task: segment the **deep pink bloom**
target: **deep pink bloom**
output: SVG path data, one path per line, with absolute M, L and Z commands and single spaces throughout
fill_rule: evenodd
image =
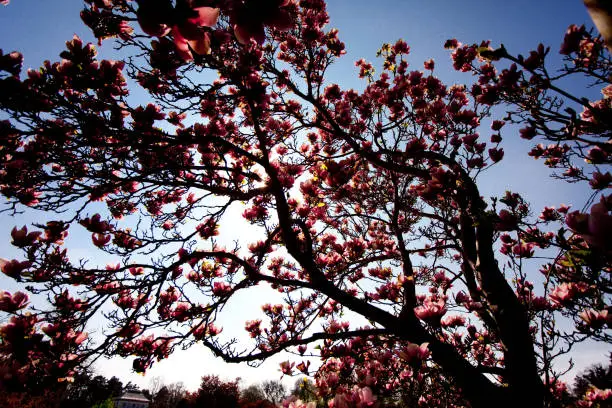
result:
M 426 298 L 422 306 L 419 306 L 414 309 L 415 315 L 420 319 L 431 322 L 439 322 L 440 318 L 446 313 L 445 301 L 442 299 L 435 301 L 430 298 Z
M 329 408 L 362 408 L 374 406 L 376 403 L 376 398 L 373 394 L 371 389 L 367 386 L 362 388 L 356 386 L 351 390 L 343 393 L 339 392 L 335 396 L 328 404 Z
M 215 296 L 224 296 L 230 293 L 232 289 L 230 285 L 224 282 L 221 282 L 217 281 L 213 283 L 213 286 L 212 291 Z
M 216 24 L 219 16 L 219 8 L 199 7 L 192 10 L 194 15 L 173 26 L 172 33 L 179 56 L 187 61 L 193 59 L 192 50 L 201 55 L 207 55 L 210 51 L 210 37 L 208 32 L 202 32 L 201 27 L 210 27 Z
M 489 150 L 489 156 L 494 163 L 496 163 L 500 161 L 504 156 L 504 152 L 503 148 L 492 148 L 490 149 Z
M 457 39 L 452 38 L 454 39 L 449 39 L 445 42 L 444 47 L 444 48 L 449 49 L 455 49 L 461 45 L 457 40 Z
M 372 390 L 368 387 L 364 387 L 354 391 L 354 395 L 356 396 L 355 401 L 359 407 L 368 407 L 374 405 L 376 401 L 376 397 L 373 395 Z
M 612 218 L 606 204 L 606 198 L 602 196 L 601 201 L 592 207 L 590 214 L 582 213 L 575 211 L 567 214 L 565 221 L 569 228 L 582 237 L 587 242 L 591 245 L 601 248 L 610 248 L 612 245 L 612 240 L 610 237 L 610 231 L 612 231 Z
M 78 222 L 88 230 L 95 233 L 104 233 L 110 230 L 111 228 L 110 224 L 106 221 L 101 221 L 101 214 L 96 214 L 90 218 L 86 218 Z
M 573 299 L 577 292 L 576 289 L 572 283 L 562 283 L 562 284 L 554 288 L 549 297 L 551 301 L 554 305 L 561 306 L 566 304 Z
M 107 235 L 94 233 L 92 235 L 92 241 L 94 245 L 100 248 L 102 248 L 107 245 L 110 241 L 111 239 L 111 235 Z
M 284 374 L 288 375 L 292 375 L 295 364 L 288 361 L 285 361 L 280 363 L 281 372 Z
M 612 400 L 612 389 L 600 389 L 595 387 L 591 387 L 586 393 L 584 399 L 590 402 L 601 402 L 608 401 Z
M 499 220 L 496 225 L 497 229 L 500 231 L 511 231 L 517 228 L 518 224 L 518 218 L 508 210 L 502 209 L 499 214 Z
M 306 403 L 294 396 L 291 396 L 281 402 L 281 406 L 284 408 L 316 408 L 316 402 L 312 401 Z
M 470 297 L 462 291 L 459 291 L 455 296 L 455 300 L 457 304 L 460 304 L 465 303 L 470 301 Z
M 580 48 L 580 42 L 583 37 L 587 32 L 583 24 L 581 27 L 572 24 L 568 29 L 565 35 L 563 43 L 559 52 L 564 55 L 568 55 L 572 53 L 578 52 Z
M 612 174 L 609 172 L 603 173 L 597 172 L 593 172 L 592 179 L 588 182 L 592 188 L 596 190 L 602 190 L 608 187 L 612 182 Z
M 224 328 L 215 326 L 213 323 L 209 323 L 207 326 L 207 334 L 210 336 L 215 336 L 219 334 L 224 330 L 222 329 Z
M 540 214 L 539 218 L 544 221 L 553 221 L 558 219 L 558 214 L 554 207 L 545 207 L 541 214 Z
M 430 353 L 428 349 L 428 343 L 423 343 L 420 345 L 413 343 L 411 343 L 398 353 L 399 357 L 404 360 L 411 364 L 420 364 L 424 360 L 429 357 Z
M 230 12 L 230 21 L 234 28 L 234 33 L 236 37 L 242 45 L 254 40 L 261 45 L 265 39 L 265 27 L 267 26 L 282 30 L 287 30 L 292 26 L 294 22 L 286 6 L 291 5 L 291 0 L 246 0 L 246 1 L 234 7 Z
M 585 238 L 589 243 L 595 246 L 606 248 L 611 246 L 612 239 L 610 233 L 612 230 L 612 218 L 606 205 L 604 197 L 603 196 L 600 203 L 596 204 L 592 207 L 588 221 L 589 234 Z
M 138 22 L 142 30 L 147 34 L 153 36 L 162 37 L 166 35 L 170 32 L 170 26 L 171 18 L 174 13 L 174 9 L 170 1 L 139 1 L 139 6 L 137 12 L 137 16 Z
M 137 12 L 137 18 L 142 30 L 148 35 L 162 37 L 171 33 L 179 56 L 186 61 L 193 60 L 192 51 L 201 55 L 210 53 L 210 38 L 209 33 L 204 31 L 201 27 L 210 27 L 216 24 L 219 16 L 219 8 L 201 7 L 191 8 L 183 2 L 177 2 L 177 6 L 173 7 L 171 1 L 162 1 L 140 0 Z
M 465 318 L 463 316 L 457 315 L 451 315 L 444 317 L 441 321 L 441 325 L 444 327 L 453 327 L 464 326 L 466 322 Z
M 32 262 L 25 261 L 21 262 L 17 260 L 7 260 L 0 257 L 0 268 L 4 274 L 17 280 L 19 280 L 21 276 L 21 273 L 32 265 Z
M 22 229 L 13 228 L 11 233 L 12 241 L 11 243 L 15 246 L 22 248 L 28 246 L 32 245 L 38 238 L 42 233 L 38 231 L 28 233 L 26 225 L 21 228 Z
M 588 309 L 580 313 L 579 316 L 588 326 L 594 329 L 598 329 L 604 326 L 604 324 L 610 324 L 611 320 L 608 314 L 608 310 L 602 310 L 600 311 L 592 309 Z
M 5 312 L 12 313 L 25 307 L 28 303 L 29 299 L 28 295 L 24 293 L 19 291 L 13 294 L 6 291 L 2 291 L 4 292 L 0 292 L 0 310 Z
M 23 57 L 21 53 L 14 51 L 4 55 L 0 48 L 0 71 L 4 71 L 8 72 L 14 76 L 18 76 L 21 70 L 23 62 Z
M 513 254 L 514 254 L 519 257 L 524 258 L 528 258 L 533 257 L 534 253 L 533 249 L 535 245 L 533 243 L 529 242 L 520 242 L 515 245 L 512 249 Z

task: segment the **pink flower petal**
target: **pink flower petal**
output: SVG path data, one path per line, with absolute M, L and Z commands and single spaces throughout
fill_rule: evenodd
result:
M 210 27 L 216 24 L 219 17 L 220 10 L 219 8 L 205 7 L 199 7 L 193 9 L 198 13 L 198 17 L 188 19 L 199 26 L 203 26 Z
M 190 51 L 188 41 L 181 34 L 177 26 L 174 26 L 172 30 L 172 34 L 174 38 L 174 43 L 176 47 L 178 56 L 187 62 L 193 59 L 193 57 Z
M 258 44 L 262 44 L 265 40 L 265 31 L 263 25 L 256 27 L 248 27 L 240 25 L 234 25 L 234 33 L 236 37 L 241 44 L 247 44 L 253 38 Z
M 290 14 L 284 10 L 280 10 L 278 14 L 274 19 L 274 20 L 270 22 L 270 26 L 271 26 L 281 31 L 285 31 L 290 29 L 294 25 L 294 21 Z
M 171 2 L 167 1 L 162 2 L 156 1 L 151 1 L 147 2 L 143 2 L 138 9 L 136 13 L 137 15 L 138 22 L 145 33 L 152 36 L 162 37 L 168 34 L 170 30 L 169 26 L 166 23 L 168 16 L 172 14 L 173 10 Z
M 87 339 L 88 335 L 87 333 L 83 332 L 82 332 L 78 334 L 78 335 L 75 339 L 75 344 L 79 345 L 85 341 Z
M 210 38 L 208 33 L 204 33 L 200 39 L 196 40 L 189 40 L 188 43 L 191 48 L 199 55 L 206 55 L 210 53 Z

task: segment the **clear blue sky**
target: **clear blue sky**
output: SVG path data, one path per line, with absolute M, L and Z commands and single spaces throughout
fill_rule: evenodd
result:
M 491 38 L 494 43 L 503 42 L 509 50 L 525 50 L 530 46 L 541 41 L 552 45 L 556 48 L 565 29 L 571 23 L 581 24 L 590 22 L 581 0 L 516 0 L 511 2 L 476 0 L 436 0 L 427 2 L 412 0 L 332 0 L 327 3 L 331 18 L 331 25 L 341 30 L 341 37 L 347 43 L 350 61 L 362 57 L 372 56 L 383 41 L 393 41 L 400 37 L 407 40 L 411 46 L 416 62 L 431 57 L 441 57 L 447 55 L 441 46 L 447 38 L 455 37 L 464 42 L 473 42 Z M 15 49 L 25 52 L 26 66 L 35 65 L 57 54 L 63 48 L 63 43 L 75 33 L 85 39 L 93 39 L 86 27 L 80 22 L 79 13 L 83 3 L 72 0 L 52 1 L 36 0 L 12 0 L 9 6 L 0 8 L 0 45 L 5 51 Z
M 554 53 L 558 50 L 565 29 L 570 23 L 591 25 L 581 0 L 516 0 L 512 1 L 458 0 L 433 0 L 429 1 L 403 0 L 329 0 L 328 5 L 332 26 L 340 29 L 340 38 L 346 43 L 348 53 L 337 67 L 332 70 L 328 79 L 345 87 L 359 87 L 352 62 L 362 57 L 374 61 L 376 51 L 383 42 L 393 42 L 399 38 L 405 39 L 412 48 L 411 65 L 420 70 L 423 61 L 432 57 L 436 60 L 436 73 L 445 81 L 470 81 L 469 77 L 452 72 L 448 51 L 443 49 L 444 40 L 453 37 L 466 44 L 491 39 L 494 46 L 503 43 L 509 51 L 526 53 L 540 42 L 551 45 Z M 85 40 L 95 42 L 88 30 L 80 21 L 81 2 L 72 0 L 12 0 L 9 6 L 0 8 L 0 47 L 6 52 L 18 50 L 25 54 L 25 68 L 38 67 L 44 59 L 56 60 L 66 41 L 76 34 Z M 535 208 L 567 202 L 582 202 L 585 191 L 556 183 L 553 189 L 542 163 L 536 163 L 524 154 L 528 146 L 514 142 L 507 135 L 505 163 L 485 177 L 485 195 L 500 194 L 509 187 L 526 194 L 527 199 L 536 203 Z M 100 371 L 107 376 L 117 375 L 125 380 L 129 379 L 147 387 L 149 377 L 158 376 L 165 377 L 166 381 L 184 381 L 189 388 L 194 388 L 204 373 L 220 373 L 227 377 L 242 376 L 248 383 L 267 378 L 278 378 L 277 364 L 267 364 L 260 372 L 234 366 L 226 367 L 200 350 L 182 353 L 155 367 L 145 378 L 128 375 L 130 361 L 100 364 Z M 580 366 L 602 358 L 603 350 L 585 351 L 577 357 Z M 0 238 L 0 257 L 9 257 L 10 248 L 6 246 L 8 231 L 5 227 L 3 232 L 6 236 Z M 0 218 L 2 225 L 10 226 L 35 221 L 28 216 L 17 221 L 5 217 Z M 117 58 L 109 41 L 99 50 L 102 57 Z M 0 288 L 13 289 L 12 284 L 0 276 Z

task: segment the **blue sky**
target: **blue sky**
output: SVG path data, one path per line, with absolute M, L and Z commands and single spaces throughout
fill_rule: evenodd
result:
M 452 71 L 449 54 L 443 47 L 445 40 L 453 37 L 466 44 L 491 39 L 494 46 L 503 43 L 509 51 L 526 53 L 540 42 L 551 45 L 553 53 L 558 50 L 564 31 L 570 23 L 591 25 L 581 0 L 518 0 L 512 1 L 458 0 L 406 1 L 392 0 L 329 0 L 328 5 L 332 27 L 340 29 L 340 38 L 346 43 L 348 53 L 330 73 L 328 80 L 346 87 L 360 87 L 353 62 L 362 57 L 373 61 L 377 50 L 383 42 L 393 42 L 399 38 L 406 39 L 412 50 L 410 59 L 412 67 L 420 70 L 423 61 L 433 57 L 436 61 L 436 72 L 445 82 L 470 81 L 469 76 Z M 37 68 L 45 59 L 56 60 L 66 41 L 76 34 L 87 41 L 94 41 L 87 28 L 81 23 L 79 15 L 83 3 L 72 0 L 12 0 L 9 6 L 0 8 L 0 47 L 5 52 L 20 50 L 25 56 L 25 67 Z M 525 155 L 528 146 L 506 132 L 506 159 L 482 179 L 485 196 L 502 194 L 507 188 L 521 192 L 534 204 L 535 211 L 545 205 L 558 205 L 564 202 L 583 203 L 587 190 L 572 186 L 551 182 L 544 166 Z M 150 377 L 160 376 L 167 382 L 182 381 L 190 388 L 195 388 L 202 374 L 217 373 L 228 378 L 240 376 L 248 383 L 281 376 L 277 369 L 279 358 L 256 371 L 241 367 L 224 365 L 201 349 L 181 353 L 158 365 L 144 378 L 129 373 L 130 362 L 112 361 L 99 364 L 99 370 L 107 376 L 116 375 L 146 387 Z M 586 349 L 575 356 L 579 366 L 587 365 L 592 361 L 601 361 L 606 350 L 600 347 Z M 1 216 L 0 221 L 5 226 L 19 225 L 39 220 L 40 214 L 29 214 L 16 220 Z M 6 246 L 9 228 L 2 231 L 7 236 L 0 238 L 0 257 L 9 257 L 11 249 Z M 109 41 L 100 48 L 100 57 L 118 58 Z M 12 284 L 0 276 L 0 289 L 14 289 Z

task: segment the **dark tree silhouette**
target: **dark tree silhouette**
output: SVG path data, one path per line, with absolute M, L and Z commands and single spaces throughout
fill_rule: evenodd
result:
M 28 207 L 46 211 L 54 220 L 12 229 L 11 243 L 22 251 L 21 259 L 0 259 L 1 271 L 48 301 L 32 315 L 27 312 L 29 297 L 25 292 L 0 293 L 0 309 L 12 316 L 0 332 L 2 368 L 14 384 L 70 378 L 80 363 L 98 355 L 134 356 L 133 369 L 141 373 L 176 349 L 200 342 L 226 361 L 256 363 L 288 349 L 298 356 L 320 354 L 324 364 L 317 376 L 320 391 L 335 390 L 337 403 L 374 404 L 372 389 L 397 388 L 436 370 L 473 408 L 558 406 L 559 372 L 552 363 L 581 340 L 612 342 L 610 331 L 612 197 L 610 193 L 612 93 L 610 55 L 602 40 L 584 27 L 570 26 L 560 49 L 566 64 L 558 73 L 548 66 L 549 48 L 542 45 L 525 57 L 484 43 L 469 45 L 448 40 L 455 69 L 475 74 L 471 84 L 446 86 L 434 74 L 435 62 L 426 60 L 423 71 L 408 69 L 409 46 L 403 40 L 381 46 L 379 73 L 364 59 L 356 62 L 363 89 L 346 89 L 325 80 L 329 67 L 345 53 L 338 31 L 327 27 L 329 19 L 324 0 L 253 0 L 169 1 L 86 0 L 82 18 L 100 40 L 115 36 L 126 61 L 97 60 L 95 47 L 74 37 L 58 61 L 21 75 L 22 55 L 0 53 L 0 108 L 7 119 L 0 122 L 0 191 L 7 199 L 3 208 L 11 214 Z M 530 208 L 527 198 L 513 192 L 486 199 L 481 190 L 482 174 L 504 159 L 503 136 L 509 123 L 521 124 L 520 138 L 540 142 L 528 153 L 555 170 L 554 183 L 573 182 L 592 188 L 591 196 L 576 198 L 575 207 Z M 223 318 L 224 307 L 238 295 L 255 293 L 262 284 L 280 292 L 276 305 L 262 299 L 262 317 L 251 321 Z M 65 238 L 77 230 L 91 235 L 91 243 L 112 260 L 105 265 L 72 258 Z M 210 376 L 189 403 L 217 404 L 216 390 L 223 388 L 223 404 L 234 404 L 234 386 Z M 562 87 L 575 77 L 587 77 L 603 94 L 591 99 Z M 252 226 L 253 236 L 218 236 L 235 221 L 236 210 Z M 281 364 L 283 374 L 310 373 L 309 362 L 298 357 Z M 86 328 L 92 318 L 102 318 L 107 326 L 101 339 L 87 339 Z M 248 345 L 226 336 L 221 325 L 237 323 L 245 328 Z M 128 97 L 132 86 L 147 92 L 142 105 Z M 509 111 L 503 119 L 491 115 L 500 110 Z

